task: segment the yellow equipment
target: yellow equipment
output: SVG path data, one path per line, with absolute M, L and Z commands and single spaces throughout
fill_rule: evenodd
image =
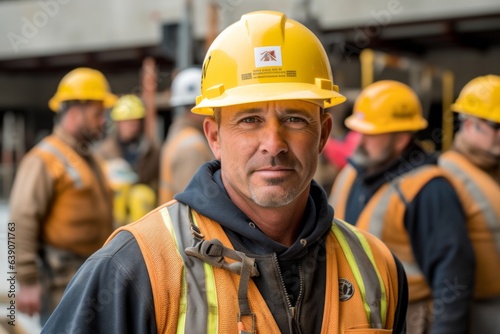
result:
M 499 123 L 500 123 L 500 76 L 496 75 L 487 75 L 474 78 L 463 87 L 455 103 L 451 107 L 452 110 L 456 112 L 469 115 Z
M 111 108 L 116 101 L 117 97 L 113 94 L 110 91 L 108 82 L 101 72 L 90 68 L 76 68 L 65 75 L 59 84 L 56 93 L 49 101 L 49 106 L 52 111 L 56 112 L 60 111 L 61 103 L 67 101 L 102 101 L 105 108 Z
M 346 98 L 338 92 L 338 86 L 334 85 L 330 64 L 326 53 L 320 41 L 310 30 L 298 22 L 288 18 L 282 13 L 271 11 L 258 11 L 243 15 L 240 20 L 229 27 L 215 39 L 208 51 L 203 64 L 201 83 L 201 95 L 197 97 L 196 105 L 192 110 L 196 114 L 213 115 L 213 108 L 246 103 L 280 100 L 306 100 L 327 108 L 344 102 Z
M 140 98 L 135 95 L 129 94 L 120 97 L 116 102 L 111 112 L 110 116 L 113 121 L 120 121 L 137 119 L 141 119 L 145 117 L 146 113 L 144 104 Z
M 142 217 L 155 208 L 156 200 L 156 195 L 154 190 L 150 186 L 143 184 L 135 184 L 130 188 L 128 196 L 128 209 L 129 211 L 128 222 L 132 222 L 136 221 Z
M 350 129 L 363 134 L 377 134 L 407 131 L 415 131 L 423 129 L 427 127 L 427 121 L 423 117 L 421 104 L 417 96 L 411 88 L 405 84 L 397 81 L 389 80 L 382 80 L 369 85 L 360 93 L 355 102 L 353 109 L 353 114 L 345 120 L 345 125 Z
M 138 177 L 128 162 L 121 158 L 116 158 L 106 161 L 106 170 L 107 176 L 114 193 L 114 204 L 113 209 L 114 221 L 118 226 L 122 226 L 137 220 L 156 207 L 156 196 L 154 190 L 148 185 L 137 183 Z

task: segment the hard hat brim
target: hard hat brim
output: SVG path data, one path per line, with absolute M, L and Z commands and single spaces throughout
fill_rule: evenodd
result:
M 211 98 L 202 99 L 192 110 L 193 113 L 205 115 L 213 115 L 213 108 L 250 103 L 287 100 L 305 100 L 316 104 L 324 108 L 332 107 L 345 101 L 346 97 L 339 93 L 333 90 L 320 89 L 317 85 L 301 83 L 260 83 L 258 84 L 236 87 L 226 91 L 219 96 Z
M 72 98 L 70 99 L 63 96 L 60 96 L 56 95 L 50 99 L 48 104 L 50 109 L 55 112 L 59 112 L 61 103 L 63 102 L 73 100 L 71 101 L 77 100 L 79 99 Z M 111 93 L 107 93 L 104 97 L 92 99 L 88 98 L 89 99 L 83 99 L 87 101 L 89 100 L 102 101 L 103 103 L 104 108 L 107 109 L 111 108 L 116 102 L 118 98 L 117 96 Z

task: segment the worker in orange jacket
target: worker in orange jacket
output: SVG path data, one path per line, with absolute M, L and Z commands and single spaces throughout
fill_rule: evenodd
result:
M 470 237 L 473 243 L 476 255 L 477 266 L 476 275 L 476 283 L 471 321 L 471 333 L 496 333 L 500 327 L 500 261 L 500 207 L 497 202 L 500 197 L 500 75 L 487 75 L 474 78 L 464 86 L 458 98 L 451 108 L 459 114 L 460 127 L 455 136 L 452 148 L 441 155 L 439 159 L 439 165 L 450 172 L 457 181 L 457 188 L 462 189 L 459 194 L 465 209 Z
M 53 133 L 45 138 L 26 154 L 20 163 L 10 197 L 10 221 L 16 224 L 16 268 L 19 285 L 19 291 L 16 297 L 18 311 L 31 315 L 39 312 L 42 325 L 57 305 L 69 281 L 86 259 L 90 255 L 101 247 L 112 231 L 112 193 L 104 174 L 101 161 L 92 152 L 91 146 L 93 142 L 102 138 L 105 120 L 105 109 L 113 106 L 117 97 L 111 93 L 106 79 L 101 72 L 88 68 L 76 68 L 63 77 L 54 96 L 49 100 L 49 106 L 56 114 L 56 122 Z
M 381 239 L 403 263 L 409 281 L 409 302 L 407 324 L 408 333 L 468 333 L 474 278 L 475 263 L 474 254 L 468 235 L 464 211 L 449 174 L 437 165 L 437 156 L 426 152 L 415 138 L 416 132 L 427 127 L 427 122 L 423 117 L 421 104 L 415 92 L 408 85 L 392 80 L 381 80 L 365 87 L 356 99 L 352 115 L 345 120 L 346 127 L 360 134 L 359 143 L 347 166 L 343 168 L 334 183 L 329 201 L 335 207 L 335 216 L 353 223 L 361 229 L 372 233 Z

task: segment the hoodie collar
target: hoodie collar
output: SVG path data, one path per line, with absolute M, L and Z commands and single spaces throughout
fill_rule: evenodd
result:
M 310 246 L 318 243 L 331 228 L 333 217 L 333 209 L 328 205 L 326 192 L 313 180 L 300 233 L 293 246 L 287 247 L 268 238 L 265 234 L 252 224 L 250 219 L 231 201 L 222 183 L 220 168 L 220 161 L 214 160 L 201 166 L 184 191 L 176 195 L 175 199 L 182 203 L 188 205 L 199 213 L 219 223 L 230 237 L 233 244 L 238 244 L 253 253 L 263 255 L 271 253 L 276 253 L 284 260 L 291 258 L 304 251 Z

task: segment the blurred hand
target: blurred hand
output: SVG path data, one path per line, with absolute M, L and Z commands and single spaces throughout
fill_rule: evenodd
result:
M 21 312 L 25 313 L 31 316 L 40 312 L 41 296 L 41 287 L 40 282 L 32 285 L 20 285 L 19 292 L 17 298 L 17 309 Z

